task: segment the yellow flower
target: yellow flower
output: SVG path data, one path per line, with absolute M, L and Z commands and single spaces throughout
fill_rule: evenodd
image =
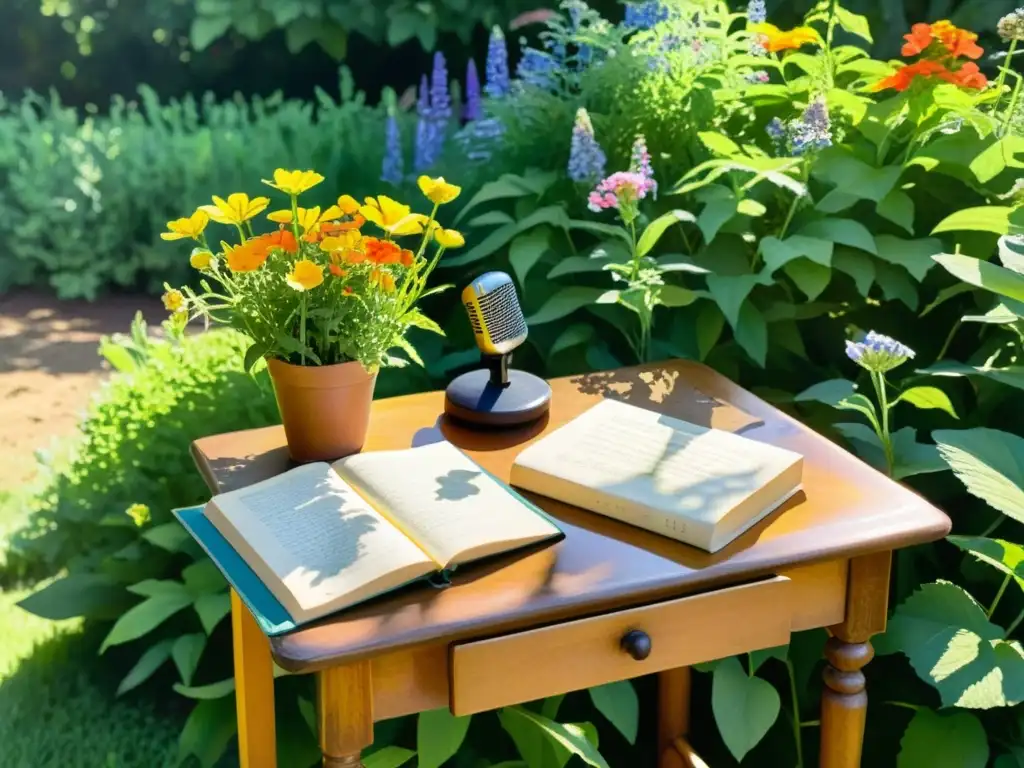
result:
M 162 299 L 164 307 L 170 312 L 175 313 L 181 311 L 184 307 L 185 299 L 180 290 L 172 289 L 164 293 Z
M 209 221 L 209 215 L 201 209 L 195 211 L 190 217 L 178 219 L 167 223 L 168 231 L 160 234 L 163 240 L 169 241 L 187 238 L 198 239 L 205 229 Z
M 343 232 L 336 236 L 330 236 L 323 238 L 320 244 L 321 251 L 330 252 L 358 248 L 362 240 L 362 236 L 358 230 L 352 230 Z
M 323 268 L 308 259 L 303 259 L 296 262 L 291 272 L 286 276 L 286 280 L 289 286 L 298 291 L 307 291 L 320 285 L 324 281 Z
M 201 210 L 205 211 L 213 221 L 223 224 L 239 225 L 261 213 L 269 204 L 270 200 L 266 197 L 258 197 L 251 199 L 244 193 L 235 193 L 228 196 L 227 201 L 217 196 L 212 196 L 213 204 L 201 206 Z
M 457 248 L 461 247 L 466 243 L 463 236 L 458 230 L 438 228 L 433 235 L 437 243 L 445 248 Z
M 352 196 L 345 194 L 338 197 L 338 206 L 345 215 L 353 215 L 359 211 L 360 205 Z
M 433 178 L 423 175 L 418 178 L 418 186 L 426 197 L 436 204 L 446 204 L 456 199 L 459 195 L 461 191 L 461 187 L 446 182 L 443 177 Z
M 150 510 L 146 504 L 136 503 L 128 507 L 125 512 L 132 520 L 137 527 L 141 527 L 151 520 Z
M 319 206 L 308 209 L 297 206 L 298 222 L 302 232 L 316 232 L 322 223 L 340 218 L 344 214 L 340 208 L 332 205 L 322 212 Z M 292 212 L 288 210 L 279 210 L 270 213 L 267 217 L 271 221 L 282 224 L 292 224 Z
M 785 31 L 770 23 L 762 23 L 753 26 L 752 31 L 761 37 L 761 45 L 769 52 L 776 53 L 786 50 L 798 49 L 804 45 L 809 44 L 821 45 L 821 36 L 811 27 L 797 27 L 791 30 Z
M 190 256 L 190 265 L 194 268 L 201 271 L 210 268 L 213 257 L 211 251 L 200 249 L 195 249 Z
M 274 173 L 273 181 L 264 179 L 263 183 L 288 194 L 296 196 L 312 188 L 324 180 L 323 176 L 311 170 L 301 171 L 287 171 L 283 169 L 277 169 Z
M 421 234 L 428 218 L 421 214 L 412 213 L 409 206 L 401 204 L 386 196 L 382 195 L 375 198 L 368 197 L 365 201 L 367 203 L 359 208 L 359 213 L 365 218 L 393 236 Z

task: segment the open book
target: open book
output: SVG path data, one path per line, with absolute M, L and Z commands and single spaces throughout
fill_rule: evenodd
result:
M 511 484 L 594 512 L 599 513 L 715 553 L 773 511 L 801 488 L 803 457 L 798 454 L 728 432 L 702 427 L 608 398 L 524 450 L 516 459 L 511 472 Z
M 561 532 L 538 510 L 486 472 L 450 443 L 441 442 L 407 450 L 358 454 L 334 463 L 311 463 L 251 486 L 215 496 L 207 505 L 203 513 L 288 612 L 296 625 L 353 605 L 416 580 L 462 564 L 561 536 Z

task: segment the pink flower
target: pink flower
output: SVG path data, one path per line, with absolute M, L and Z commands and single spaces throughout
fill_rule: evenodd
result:
M 636 202 L 645 198 L 655 187 L 655 182 L 641 172 L 625 171 L 615 173 L 598 183 L 596 189 L 588 197 L 588 207 L 593 211 L 597 212 L 603 209 L 614 208 L 620 209 L 624 206 L 633 206 Z

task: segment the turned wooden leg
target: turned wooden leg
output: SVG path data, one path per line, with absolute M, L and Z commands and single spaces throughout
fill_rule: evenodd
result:
M 373 718 L 371 665 L 368 660 L 346 666 L 327 669 L 318 673 L 318 701 L 320 742 L 324 768 L 362 768 L 361 751 L 373 743 Z
M 826 645 L 825 655 L 828 662 L 823 673 L 825 685 L 822 700 L 820 768 L 860 768 L 868 700 L 862 669 L 875 655 L 868 638 L 885 630 L 886 622 L 891 552 L 883 552 L 853 559 L 850 564 L 845 620 L 831 629 L 832 636 Z
M 276 761 L 273 666 L 269 641 L 233 588 L 230 593 L 232 618 L 234 672 L 236 687 L 236 701 L 240 762 L 241 768 L 274 768 Z
M 659 729 L 658 733 L 659 761 L 659 768 L 689 768 L 675 746 L 676 739 L 688 733 L 690 700 L 690 668 L 682 667 L 661 672 L 658 677 L 659 703 Z

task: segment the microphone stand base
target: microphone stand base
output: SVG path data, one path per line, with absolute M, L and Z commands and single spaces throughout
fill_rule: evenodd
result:
M 461 375 L 453 380 L 446 389 L 445 413 L 453 419 L 471 426 L 487 428 L 506 428 L 519 426 L 533 422 L 548 413 L 552 391 L 546 381 L 532 374 L 517 370 L 508 370 L 508 384 L 493 383 L 491 371 L 484 369 L 478 369 Z

